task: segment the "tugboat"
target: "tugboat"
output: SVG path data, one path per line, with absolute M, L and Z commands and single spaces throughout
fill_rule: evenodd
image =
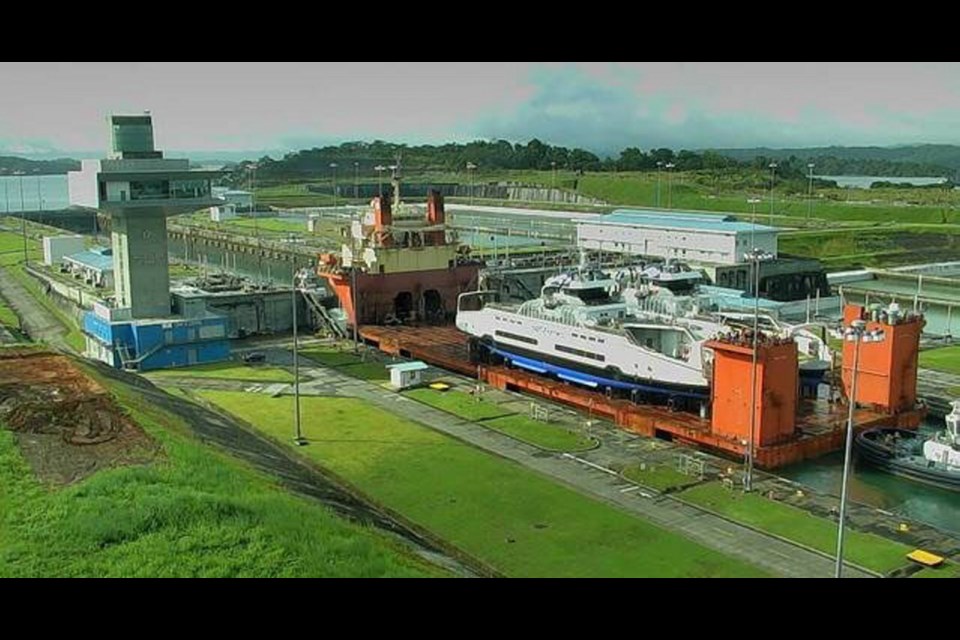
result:
M 913 431 L 896 428 L 879 428 L 866 430 L 857 436 L 855 441 L 859 455 L 868 463 L 888 472 L 931 485 L 960 492 L 960 399 L 951 402 L 952 412 L 945 417 L 946 429 L 942 432 L 927 438 Z

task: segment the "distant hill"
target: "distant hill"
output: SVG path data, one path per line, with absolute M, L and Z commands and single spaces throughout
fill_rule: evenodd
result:
M 930 176 L 955 177 L 960 168 L 960 146 L 943 144 L 922 144 L 891 147 L 868 146 L 864 147 L 846 147 L 840 146 L 773 149 L 764 147 L 736 149 L 713 149 L 716 153 L 741 161 L 748 161 L 760 156 L 778 160 L 793 157 L 816 163 L 815 173 L 822 175 Z
M 42 175 L 65 174 L 69 171 L 76 171 L 80 169 L 80 161 L 68 158 L 63 158 L 51 160 L 33 160 L 12 156 L 0 156 L 0 176 L 9 175 L 19 172 L 29 175 Z

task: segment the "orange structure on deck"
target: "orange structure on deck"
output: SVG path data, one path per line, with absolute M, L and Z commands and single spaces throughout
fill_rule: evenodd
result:
M 912 408 L 916 405 L 919 343 L 924 321 L 921 315 L 909 314 L 905 317 L 878 314 L 873 320 L 862 306 L 848 304 L 844 310 L 844 325 L 849 326 L 855 319 L 866 320 L 866 331 L 878 330 L 883 332 L 884 340 L 861 343 L 857 373 L 857 402 L 871 406 L 882 412 L 895 413 Z M 850 389 L 856 343 L 845 341 L 843 349 L 843 367 L 842 376 L 845 389 Z
M 751 409 L 754 414 L 754 442 L 761 447 L 786 442 L 793 437 L 796 420 L 799 379 L 796 343 L 791 340 L 772 341 L 764 339 L 758 341 L 755 383 L 755 388 L 751 392 L 751 382 L 754 378 L 752 341 L 745 343 L 738 340 L 716 340 L 707 342 L 705 346 L 714 351 L 713 380 L 711 392 L 712 432 L 717 436 L 737 439 L 744 443 L 750 441 Z

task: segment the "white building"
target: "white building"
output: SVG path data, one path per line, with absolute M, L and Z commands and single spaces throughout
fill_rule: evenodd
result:
M 223 187 L 212 187 L 212 193 L 213 197 L 223 200 L 225 203 L 234 205 L 235 209 L 241 211 L 248 211 L 252 209 L 253 203 L 253 196 L 252 192 L 243 190 L 236 190 Z
M 666 213 L 656 211 L 620 209 L 606 215 L 577 220 L 578 245 L 584 248 L 601 251 L 667 259 L 676 259 L 683 262 L 718 265 L 732 265 L 744 262 L 744 254 L 755 247 L 777 256 L 777 228 L 737 221 L 731 216 L 690 213 L 686 212 Z
M 210 207 L 210 219 L 214 222 L 222 222 L 233 219 L 237 217 L 237 208 L 235 204 L 229 203 L 225 203 L 221 205 Z
M 85 246 L 85 239 L 79 235 L 71 236 L 47 236 L 43 237 L 43 263 L 48 266 L 59 265 L 64 256 L 80 252 L 84 250 Z
M 96 247 L 89 250 L 82 251 L 62 257 L 62 263 L 65 270 L 91 286 L 110 289 L 114 287 L 114 271 L 112 250 L 108 247 Z

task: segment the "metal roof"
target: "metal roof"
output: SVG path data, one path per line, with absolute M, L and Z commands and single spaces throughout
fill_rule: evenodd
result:
M 705 231 L 727 233 L 756 231 L 757 232 L 770 232 L 777 231 L 774 227 L 749 223 L 736 220 L 734 216 L 727 214 L 714 215 L 681 211 L 674 213 L 665 213 L 660 211 L 633 209 L 618 209 L 610 213 L 581 223 L 611 224 Z
M 429 365 L 421 361 L 414 361 L 410 362 L 388 365 L 387 368 L 403 372 L 423 370 L 429 368 Z
M 64 260 L 69 260 L 83 265 L 101 272 L 109 271 L 113 271 L 113 258 L 111 253 L 106 255 L 94 251 L 87 250 L 66 256 L 65 255 Z

